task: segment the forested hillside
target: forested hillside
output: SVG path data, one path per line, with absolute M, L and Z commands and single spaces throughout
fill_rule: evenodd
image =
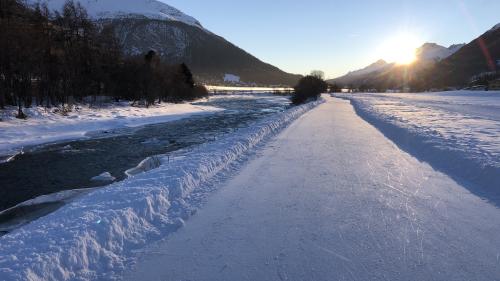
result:
M 18 106 L 18 118 L 25 118 L 22 108 L 34 105 L 61 106 L 66 110 L 71 110 L 70 104 L 102 96 L 133 101 L 144 101 L 147 106 L 157 102 L 190 100 L 207 94 L 202 86 L 196 86 L 191 72 L 185 64 L 170 65 L 162 62 L 156 52 L 152 51 L 131 56 L 125 56 L 112 28 L 106 25 L 96 25 L 88 16 L 86 11 L 80 4 L 69 1 L 65 4 L 61 12 L 51 12 L 46 6 L 38 4 L 28 8 L 20 0 L 0 0 L 0 81 L 0 108 L 10 105 Z

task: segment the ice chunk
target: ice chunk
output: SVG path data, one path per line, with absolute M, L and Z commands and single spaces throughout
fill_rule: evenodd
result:
M 116 178 L 112 176 L 109 172 L 105 172 L 101 174 L 98 176 L 96 176 L 90 179 L 93 181 L 96 181 L 111 182 L 116 180 Z
M 160 157 L 156 156 L 152 156 L 147 158 L 141 162 L 140 161 L 139 165 L 134 168 L 128 170 L 124 173 L 129 177 L 131 177 L 138 174 L 151 170 L 158 168 L 162 163 Z

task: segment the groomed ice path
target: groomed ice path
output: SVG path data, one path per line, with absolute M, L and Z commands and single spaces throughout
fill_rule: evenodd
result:
M 210 197 L 206 205 L 177 232 L 168 238 L 153 245 L 143 252 L 136 267 L 125 273 L 125 280 L 189 280 L 193 281 L 222 280 L 484 280 L 500 280 L 500 210 L 467 190 L 445 175 L 436 171 L 399 149 L 374 128 L 357 116 L 348 101 L 327 97 L 327 102 L 302 116 L 272 141 L 231 180 Z

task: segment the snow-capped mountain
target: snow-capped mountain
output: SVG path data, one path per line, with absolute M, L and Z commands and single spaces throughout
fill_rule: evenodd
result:
M 416 50 L 416 56 L 418 60 L 427 61 L 439 61 L 446 58 L 450 56 L 456 52 L 466 44 L 457 44 L 453 45 L 448 48 L 442 46 L 435 43 L 426 43 Z
M 347 85 L 359 86 L 364 85 L 375 85 L 380 83 L 380 81 L 391 80 L 391 83 L 395 81 L 405 81 L 408 79 L 404 76 L 416 74 L 423 71 L 439 62 L 448 58 L 465 46 L 465 44 L 455 44 L 447 48 L 434 43 L 426 43 L 417 49 L 416 50 L 416 56 L 417 60 L 412 64 L 408 66 L 398 66 L 393 63 L 388 63 L 384 60 L 380 60 L 362 69 L 350 72 L 342 77 L 332 79 L 331 82 Z
M 453 54 L 460 50 L 460 49 L 466 45 L 467 44 L 464 43 L 460 44 L 454 44 L 447 48 L 451 51 L 452 51 Z
M 474 77 L 483 73 L 492 72 L 496 72 L 500 70 L 500 24 L 498 24 L 462 48 L 453 55 L 442 61 L 428 74 L 429 80 L 438 87 L 446 86 L 465 87 Z
M 189 66 L 199 81 L 207 83 L 223 83 L 225 74 L 230 73 L 241 78 L 242 83 L 266 85 L 294 85 L 301 76 L 287 73 L 269 64 L 263 62 L 221 37 L 203 28 L 199 21 L 175 8 L 157 0 L 74 0 L 81 4 L 87 11 L 90 17 L 100 24 L 112 26 L 125 54 L 132 55 L 141 55 L 151 50 L 156 51 L 165 62 L 174 64 L 184 62 Z M 60 10 L 67 0 L 41 0 L 48 3 L 48 7 L 52 10 Z M 34 4 L 39 0 L 27 0 Z
M 389 65 L 386 61 L 381 59 L 374 63 L 362 69 L 350 72 L 346 75 L 353 76 L 357 76 L 366 74 L 381 70 L 381 69 L 385 68 Z
M 104 19 L 128 17 L 143 17 L 151 19 L 175 21 L 202 28 L 201 24 L 194 18 L 183 13 L 177 9 L 162 2 L 154 0 L 79 0 L 80 4 L 86 9 L 90 17 L 97 19 Z M 66 0 L 44 0 L 48 5 L 51 10 L 60 10 Z
M 453 45 L 447 48 L 433 43 L 427 43 L 417 50 L 417 61 L 410 65 L 394 65 L 361 75 L 352 75 L 353 72 L 341 77 L 331 80 L 342 85 L 375 89 L 410 89 L 414 91 L 423 91 L 433 89 L 460 88 L 468 86 L 472 79 L 478 75 L 485 73 L 494 73 L 500 71 L 500 23 L 469 43 Z
M 381 59 L 370 65 L 364 68 L 358 70 L 352 71 L 343 76 L 330 80 L 328 82 L 334 83 L 338 83 L 343 85 L 347 85 L 355 82 L 362 81 L 370 76 L 384 71 L 388 69 L 395 64 L 391 63 L 387 63 L 385 60 Z

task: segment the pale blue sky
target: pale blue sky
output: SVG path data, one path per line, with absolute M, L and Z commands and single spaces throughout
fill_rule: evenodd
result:
M 361 68 L 384 56 L 378 51 L 384 42 L 401 33 L 413 34 L 419 43 L 434 42 L 446 46 L 457 43 L 467 43 L 500 22 L 500 0 L 387 0 L 381 1 L 342 0 L 248 0 L 244 1 L 232 0 L 161 0 L 198 19 L 204 27 L 234 43 L 262 60 L 275 65 L 288 72 L 307 74 L 313 69 L 322 69 L 330 79 L 352 70 Z

